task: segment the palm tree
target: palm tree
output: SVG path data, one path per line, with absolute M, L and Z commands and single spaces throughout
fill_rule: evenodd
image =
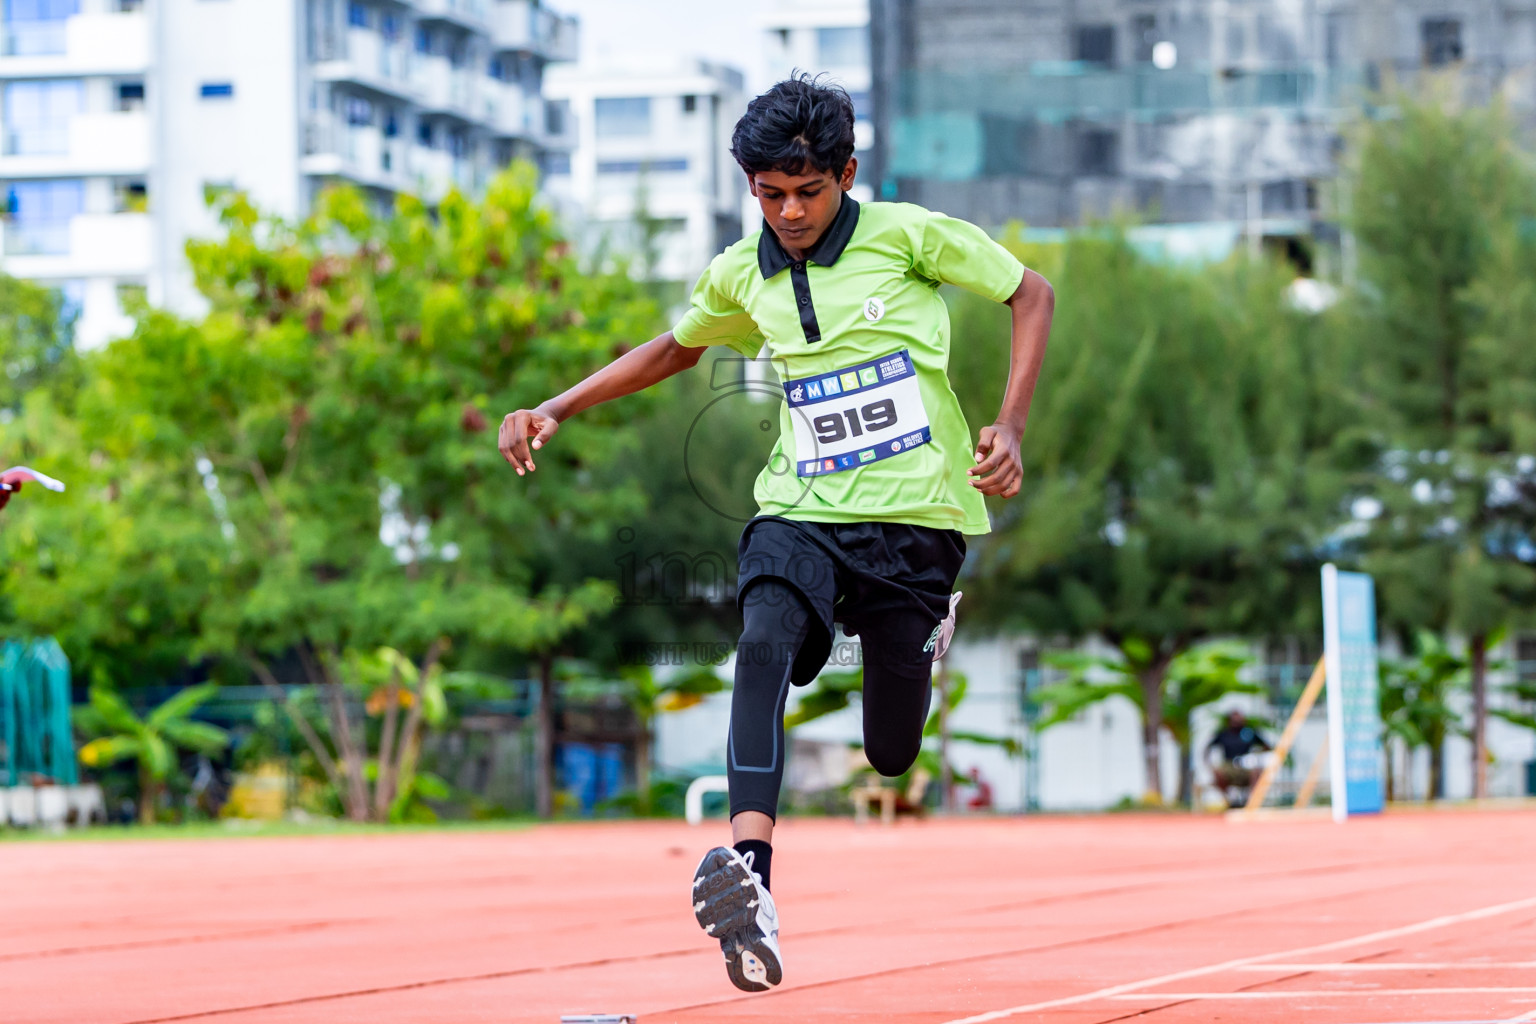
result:
M 140 794 L 139 819 L 142 824 L 154 824 L 159 797 L 178 762 L 178 747 L 213 756 L 229 745 L 229 734 L 221 728 L 191 719 L 191 714 L 217 691 L 215 683 L 182 690 L 140 719 L 118 693 L 98 686 L 91 689 L 89 706 L 75 708 L 75 723 L 86 733 L 100 734 L 80 749 L 79 760 L 89 768 L 131 759 L 138 762 Z

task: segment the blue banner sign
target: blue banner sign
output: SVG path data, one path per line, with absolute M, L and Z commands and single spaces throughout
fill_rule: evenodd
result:
M 1342 822 L 1349 814 L 1380 812 L 1384 805 L 1383 755 L 1378 690 L 1378 659 L 1373 581 L 1368 574 L 1338 571 L 1331 563 L 1322 568 L 1325 660 L 1333 818 Z

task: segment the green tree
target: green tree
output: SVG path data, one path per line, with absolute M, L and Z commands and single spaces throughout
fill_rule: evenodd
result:
M 81 362 L 73 347 L 73 323 L 66 311 L 62 293 L 0 273 L 0 408 L 14 415 L 21 411 L 26 395 L 41 389 L 66 400 L 80 384 Z
M 532 168 L 521 166 L 495 180 L 479 204 L 452 193 L 434 211 L 403 197 L 390 217 L 377 217 L 361 195 L 346 190 L 324 194 L 312 216 L 297 224 L 263 217 L 238 195 L 223 207 L 224 238 L 188 245 L 193 271 L 211 312 L 195 324 L 158 311 L 144 314 L 135 333 L 94 358 L 95 378 L 81 402 L 81 461 L 100 465 L 89 480 L 115 479 L 117 490 L 88 487 L 83 530 L 126 519 L 133 550 L 102 552 L 60 527 L 24 547 L 89 551 L 66 572 L 37 573 L 11 592 L 16 611 L 44 628 L 92 586 L 85 573 L 143 580 L 142 562 L 163 575 L 177 559 L 197 603 L 178 624 L 189 638 L 188 656 L 271 682 L 299 680 L 326 688 L 343 802 L 352 818 L 381 817 L 379 796 L 368 792 L 369 735 L 345 697 L 357 684 L 357 653 L 392 647 L 426 680 L 441 658 L 468 669 L 546 659 L 576 628 L 611 608 L 615 588 L 603 578 L 570 578 L 551 551 L 603 539 L 642 510 L 642 494 L 602 490 L 593 485 L 634 453 L 629 420 L 646 404 L 639 398 L 598 409 L 566 426 L 567 441 L 544 457 L 556 470 L 525 481 L 509 470 L 496 450 L 493 424 L 505 410 L 530 405 L 610 359 L 616 339 L 646 337 L 656 310 L 625 275 L 580 273 L 550 214 L 536 203 Z
M 1169 668 L 1182 653 L 1206 638 L 1314 632 L 1318 618 L 1317 553 L 1345 516 L 1343 499 L 1355 443 L 1352 407 L 1332 392 L 1339 365 L 1350 357 L 1333 317 L 1306 316 L 1285 301 L 1291 274 L 1281 266 L 1241 258 L 1200 270 L 1149 262 L 1113 232 L 1078 235 L 1044 258 L 1058 296 L 1053 338 L 1022 450 L 1031 483 L 1017 499 L 993 507 L 994 534 L 981 543 L 973 577 L 965 581 L 989 625 L 1074 637 L 1100 635 L 1118 650 L 1140 693 L 1146 795 L 1161 798 L 1158 752 Z M 996 401 L 998 367 L 988 376 L 977 360 L 1004 360 L 1002 341 L 986 342 L 981 323 L 957 378 L 970 415 Z
M 648 665 L 630 666 L 621 674 L 626 685 L 625 695 L 640 728 L 635 753 L 637 810 L 643 814 L 652 812 L 651 778 L 655 724 L 658 714 L 682 710 L 697 705 L 709 694 L 722 692 L 728 685 L 713 671 L 706 666 L 676 673 L 660 681 Z
M 144 824 L 154 824 L 162 792 L 178 764 L 177 750 L 185 749 L 212 756 L 221 752 L 229 743 L 229 735 L 222 728 L 192 719 L 194 712 L 218 691 L 216 686 L 210 684 L 181 690 L 143 717 L 137 716 L 119 694 L 101 687 L 92 687 L 89 704 L 75 708 L 75 723 L 85 734 L 97 736 L 80 749 L 79 758 L 86 767 L 104 766 L 125 760 L 137 761 L 139 780 L 139 821 Z
M 1486 796 L 1487 661 L 1491 638 L 1536 591 L 1535 557 L 1518 542 L 1536 522 L 1530 467 L 1521 470 L 1536 440 L 1528 394 L 1536 364 L 1526 340 L 1532 303 L 1530 277 L 1536 261 L 1525 227 L 1536 210 L 1527 155 L 1516 149 L 1517 134 L 1502 107 L 1466 108 L 1455 102 L 1450 82 L 1421 97 L 1395 96 L 1396 117 L 1367 123 L 1358 139 L 1358 158 L 1349 178 L 1349 226 L 1358 243 L 1360 279 L 1356 310 L 1361 341 L 1360 389 L 1371 404 L 1381 457 L 1370 491 L 1383 508 L 1367 536 L 1365 567 L 1378 577 L 1388 618 L 1406 632 L 1421 627 L 1462 633 L 1469 641 L 1474 794 Z

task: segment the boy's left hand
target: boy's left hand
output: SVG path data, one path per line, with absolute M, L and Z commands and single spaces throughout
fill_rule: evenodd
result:
M 978 464 L 966 470 L 971 484 L 984 495 L 1011 498 L 1019 493 L 1023 477 L 1020 450 L 1020 432 L 1002 424 L 994 424 L 980 430 L 975 456 Z

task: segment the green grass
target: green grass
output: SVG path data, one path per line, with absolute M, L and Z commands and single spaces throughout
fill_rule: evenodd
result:
M 508 819 L 391 825 L 327 819 L 307 821 L 260 821 L 228 819 L 177 824 L 93 826 L 81 829 L 72 828 L 63 830 L 0 828 L 0 841 L 45 841 L 49 842 L 190 839 L 210 839 L 312 836 L 391 835 L 456 832 L 494 832 L 523 830 L 535 823 L 529 819 Z

